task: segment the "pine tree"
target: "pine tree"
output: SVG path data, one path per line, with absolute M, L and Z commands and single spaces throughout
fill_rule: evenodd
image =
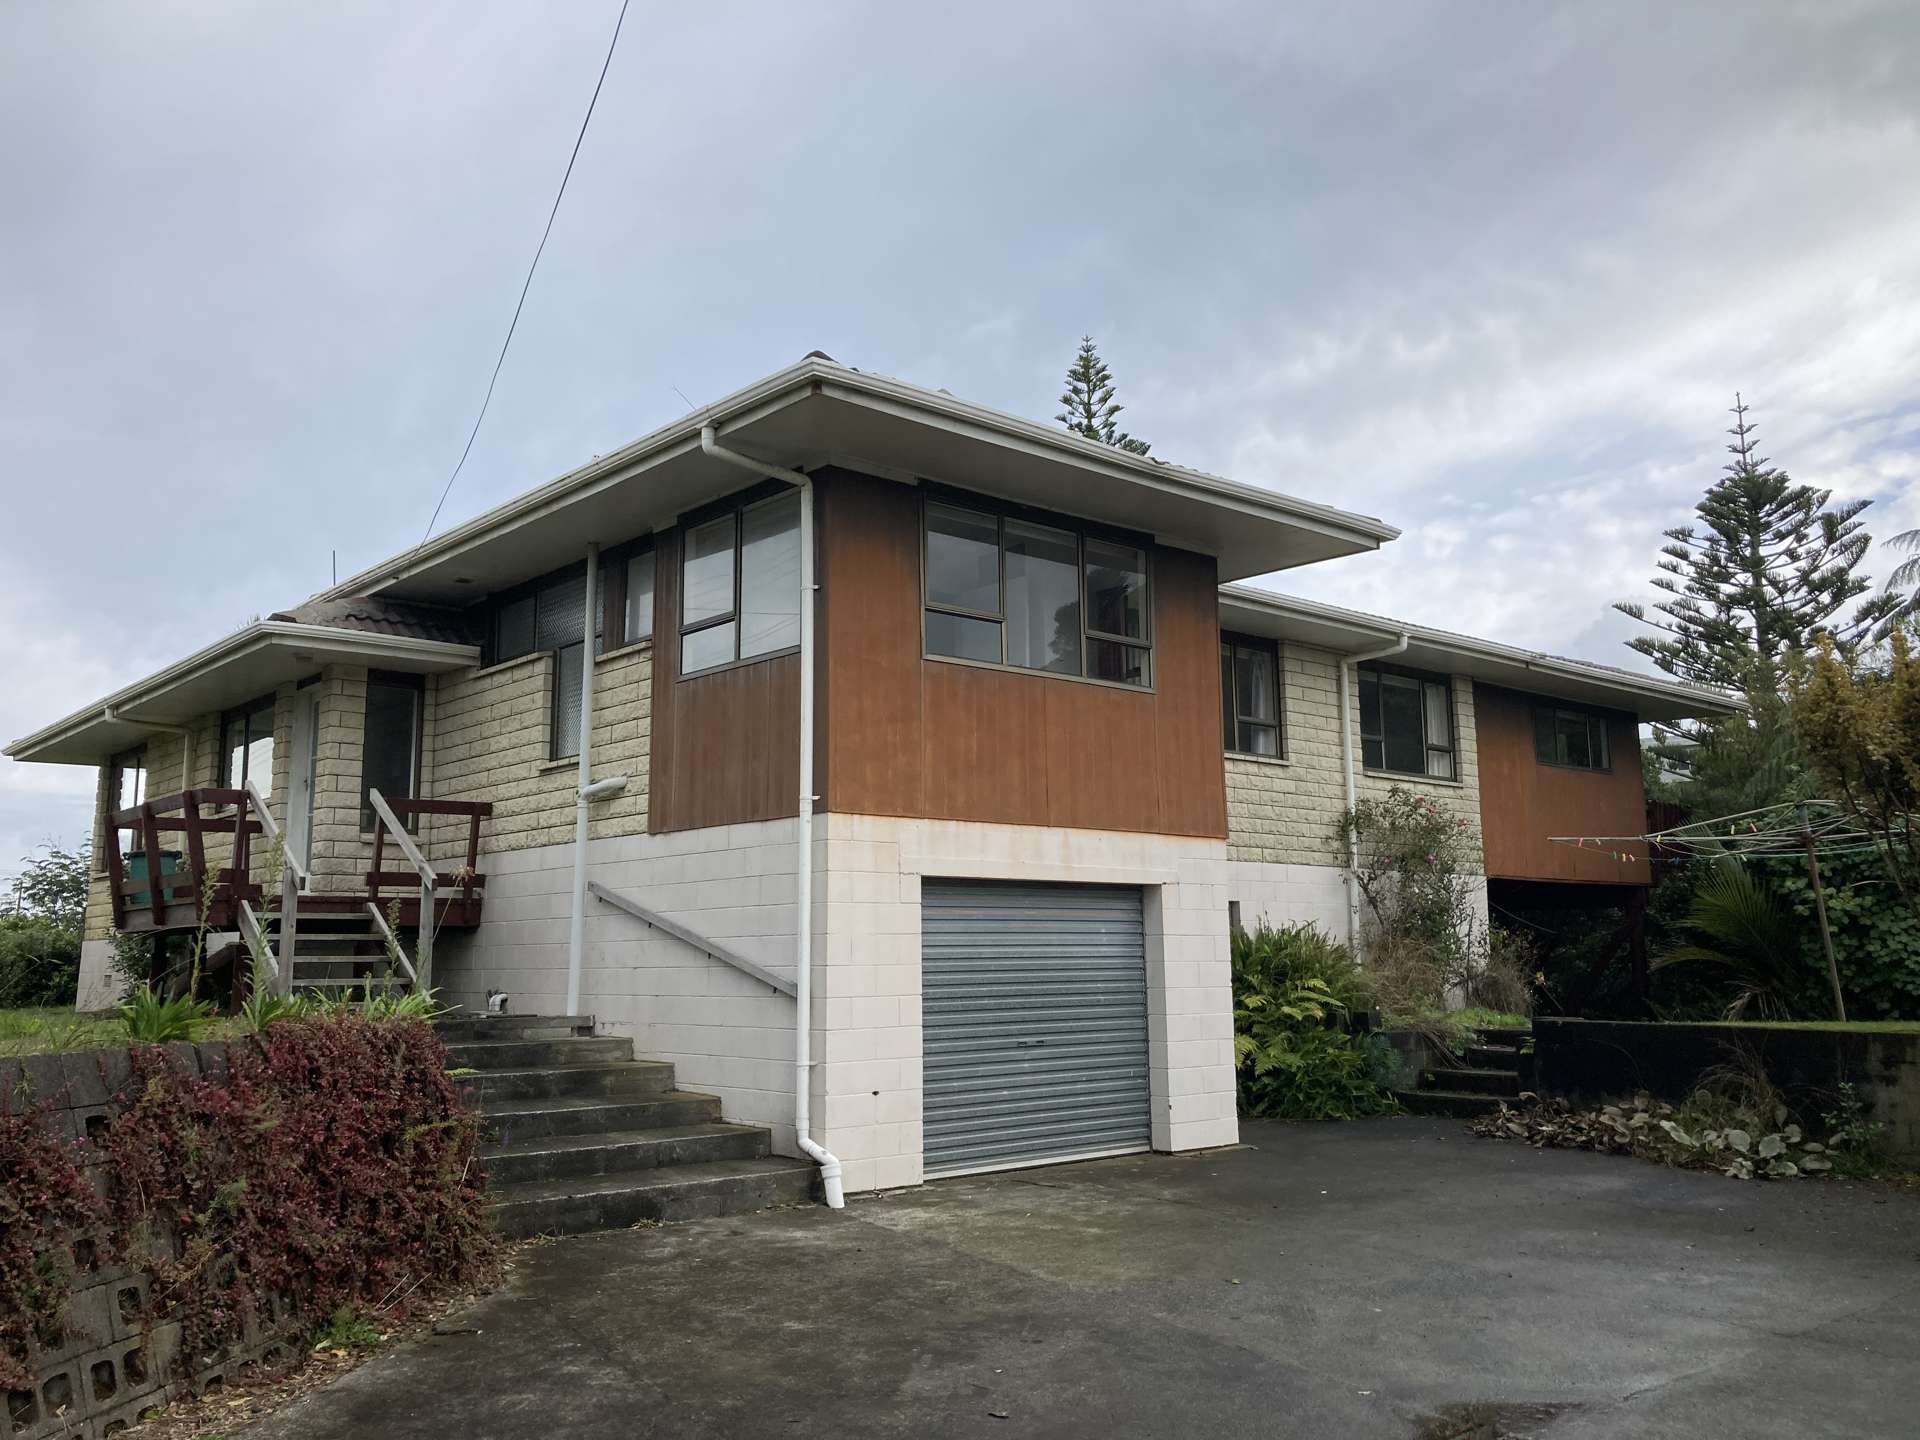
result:
M 1108 367 L 1098 354 L 1093 337 L 1085 336 L 1067 373 L 1067 388 L 1059 400 L 1065 409 L 1055 418 L 1070 431 L 1138 455 L 1147 455 L 1151 445 L 1116 429 L 1116 416 L 1125 408 L 1115 401 L 1115 386 Z
M 1668 596 L 1653 606 L 1653 617 L 1637 602 L 1617 602 L 1616 609 L 1662 632 L 1661 637 L 1639 636 L 1626 642 L 1666 672 L 1686 681 L 1739 691 L 1778 690 L 1788 656 L 1808 650 L 1823 632 L 1845 647 L 1865 637 L 1893 608 L 1896 599 L 1884 594 L 1857 606 L 1852 603 L 1871 587 L 1868 578 L 1855 572 L 1871 541 L 1858 518 L 1871 500 L 1849 501 L 1829 509 L 1832 492 L 1797 483 L 1758 454 L 1747 408 L 1736 394 L 1730 461 L 1695 509 L 1702 523 L 1669 529 L 1653 585 Z

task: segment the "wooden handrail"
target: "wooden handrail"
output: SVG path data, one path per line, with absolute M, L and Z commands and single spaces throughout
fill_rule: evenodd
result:
M 397 936 L 389 924 L 386 917 L 377 906 L 369 902 L 366 907 L 388 948 L 390 956 L 398 960 L 410 983 L 417 985 L 418 979 L 414 966 L 408 958 Z M 428 922 L 423 918 L 423 925 Z
M 262 831 L 272 843 L 280 845 L 286 867 L 291 870 L 303 886 L 310 885 L 311 878 L 306 866 L 287 849 L 283 842 L 280 827 L 273 817 L 266 801 L 254 782 L 248 780 L 244 793 L 260 824 Z
M 403 854 L 427 885 L 437 884 L 438 875 L 388 803 L 375 787 L 368 790 L 369 804 L 396 842 Z

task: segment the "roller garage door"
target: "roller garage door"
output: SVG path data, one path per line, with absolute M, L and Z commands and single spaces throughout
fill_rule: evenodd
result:
M 924 1162 L 929 1177 L 1150 1148 L 1150 1116 L 1146 968 L 1141 892 L 1134 888 L 929 881 L 922 886 L 923 932 Z

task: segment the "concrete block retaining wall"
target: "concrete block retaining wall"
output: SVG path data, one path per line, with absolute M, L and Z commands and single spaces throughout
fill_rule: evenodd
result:
M 1834 1103 L 1840 1084 L 1851 1083 L 1867 1107 L 1869 1120 L 1884 1126 L 1883 1143 L 1890 1157 L 1903 1163 L 1920 1163 L 1920 1028 L 1910 1031 L 1847 1030 L 1784 1026 L 1609 1022 L 1536 1017 L 1534 1023 L 1538 1090 L 1544 1095 L 1585 1102 L 1616 1098 L 1642 1089 L 1671 1102 L 1685 1101 L 1707 1071 L 1729 1063 L 1745 1053 L 1757 1058 L 1774 1084 L 1814 1116 Z

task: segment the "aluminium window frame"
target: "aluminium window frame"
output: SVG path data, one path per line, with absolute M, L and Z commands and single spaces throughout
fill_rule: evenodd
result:
M 1613 773 L 1613 748 L 1609 731 L 1609 716 L 1603 711 L 1548 699 L 1535 699 L 1533 708 L 1535 740 L 1534 750 L 1536 763 L 1545 767 L 1582 773 L 1609 774 Z M 1562 716 L 1582 719 L 1588 727 L 1590 754 L 1597 745 L 1603 763 L 1582 765 L 1556 759 L 1543 758 L 1540 754 L 1539 729 L 1542 716 L 1552 717 L 1555 722 Z M 1557 740 L 1557 727 L 1554 732 Z
M 673 590 L 675 651 L 674 659 L 675 683 L 700 678 L 798 653 L 799 643 L 746 656 L 739 654 L 742 637 L 740 622 L 744 565 L 742 552 L 744 513 L 798 493 L 798 487 L 771 479 L 680 517 Z M 688 625 L 684 619 L 685 611 L 687 546 L 694 531 L 730 514 L 732 521 L 732 594 L 729 612 Z M 733 659 L 694 670 L 685 669 L 685 637 L 729 623 L 735 626 Z M 656 627 L 660 622 L 658 558 L 655 560 Z
M 1237 681 L 1232 686 L 1233 694 L 1223 696 L 1222 719 L 1226 720 L 1231 705 L 1234 734 L 1223 737 L 1223 754 L 1269 762 L 1288 759 L 1288 730 L 1284 690 L 1283 645 L 1276 639 L 1251 635 L 1241 632 L 1222 630 L 1220 636 L 1222 650 L 1227 652 L 1229 677 L 1237 675 L 1233 650 L 1242 649 L 1263 653 L 1271 659 L 1273 666 L 1274 717 L 1270 720 L 1244 713 L 1240 708 Z M 1277 748 L 1273 755 L 1239 749 L 1236 744 L 1242 723 L 1273 729 Z
M 414 696 L 410 789 L 417 790 L 424 780 L 424 736 L 426 725 L 426 680 L 423 674 L 377 670 L 369 670 L 366 683 L 369 689 L 374 685 L 410 690 Z M 367 711 L 363 701 L 361 721 L 361 772 L 359 790 L 360 834 L 370 834 L 380 823 L 366 799 L 368 787 L 365 772 Z M 409 831 L 418 831 L 418 815 L 409 814 L 402 822 Z M 424 798 L 411 795 L 384 798 Z
M 269 692 L 248 702 L 221 711 L 217 741 L 218 751 L 216 769 L 219 789 L 242 789 L 252 777 L 250 773 L 243 773 L 237 780 L 232 773 L 233 752 L 228 743 L 228 727 L 233 720 L 243 718 L 248 722 L 264 710 L 270 717 L 266 738 L 273 742 L 278 721 L 276 692 Z M 247 740 L 242 746 L 243 757 L 250 751 L 254 737 L 250 722 L 247 728 Z M 269 773 L 263 795 L 271 797 L 273 776 Z M 243 768 L 249 761 L 243 758 Z
M 1355 691 L 1361 690 L 1361 676 L 1367 673 L 1420 682 L 1421 688 L 1422 759 L 1430 764 L 1430 756 L 1437 749 L 1449 755 L 1449 775 L 1434 775 L 1429 770 L 1411 771 L 1389 768 L 1385 764 L 1385 730 L 1368 733 L 1366 710 L 1360 694 L 1355 695 L 1358 728 L 1360 732 L 1363 773 L 1384 777 L 1395 777 L 1435 784 L 1462 785 L 1458 694 L 1453 675 L 1410 667 L 1367 662 L 1355 667 Z M 1448 744 L 1436 745 L 1427 731 L 1426 685 L 1444 686 L 1447 699 Z M 1371 739 L 1381 742 L 1382 765 L 1367 765 L 1364 758 L 1366 742 Z M 1384 709 L 1382 705 L 1380 715 L 1384 727 Z
M 931 482 L 922 482 L 919 510 L 920 618 L 922 660 L 938 662 L 1108 687 L 1132 693 L 1156 693 L 1158 672 L 1154 617 L 1157 592 L 1154 547 L 1150 536 Z M 1006 529 L 1009 519 L 1070 534 L 1074 537 L 1081 643 L 1080 672 L 1075 674 L 1007 662 L 1006 575 Z M 928 591 L 930 576 L 928 511 L 933 504 L 966 511 L 995 520 L 999 611 L 990 612 L 932 600 Z M 1138 550 L 1144 582 L 1143 637 L 1131 637 L 1088 628 L 1087 539 Z M 989 661 L 935 653 L 928 649 L 926 620 L 929 611 L 998 624 L 1001 660 Z M 1087 674 L 1089 643 L 1094 639 L 1145 652 L 1147 681 L 1141 685 Z

